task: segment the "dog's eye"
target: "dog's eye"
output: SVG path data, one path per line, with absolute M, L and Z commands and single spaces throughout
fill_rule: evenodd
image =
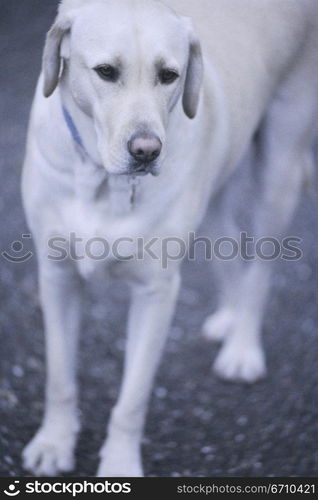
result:
M 98 66 L 95 70 L 100 77 L 105 80 L 111 82 L 115 82 L 118 80 L 119 76 L 119 70 L 116 68 L 110 65 L 101 65 L 103 66 Z
M 171 84 L 179 77 L 179 73 L 178 75 L 177 71 L 169 69 L 161 69 L 159 74 L 159 78 L 161 83 L 166 85 Z

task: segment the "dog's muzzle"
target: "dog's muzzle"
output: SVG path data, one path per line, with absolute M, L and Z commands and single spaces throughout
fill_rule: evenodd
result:
M 146 175 L 150 173 L 157 176 L 158 169 L 156 165 L 156 161 L 161 154 L 162 144 L 159 138 L 155 134 L 143 133 L 138 133 L 133 136 L 128 143 L 128 150 L 132 159 L 130 167 L 130 172 L 136 175 Z

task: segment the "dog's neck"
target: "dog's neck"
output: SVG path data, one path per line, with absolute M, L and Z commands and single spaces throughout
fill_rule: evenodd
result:
M 137 206 L 140 193 L 142 186 L 140 179 L 129 176 L 108 175 L 102 167 L 94 164 L 89 160 L 81 160 L 76 166 L 74 170 L 75 186 L 76 196 L 86 202 L 98 202 L 103 199 L 108 202 L 110 212 L 114 215 L 118 216 L 128 214 L 134 211 Z

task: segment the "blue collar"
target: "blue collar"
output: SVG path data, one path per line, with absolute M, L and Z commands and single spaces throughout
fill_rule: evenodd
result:
M 74 141 L 80 149 L 81 153 L 86 157 L 90 156 L 89 155 L 85 147 L 79 132 L 70 114 L 67 109 L 63 104 L 62 106 L 63 113 L 65 120 L 66 124 L 69 130 Z

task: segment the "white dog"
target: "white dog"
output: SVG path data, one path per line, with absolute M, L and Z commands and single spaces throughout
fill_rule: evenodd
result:
M 257 156 L 264 168 L 263 195 L 256 218 L 263 234 L 277 235 L 284 230 L 296 206 L 303 183 L 313 167 L 312 146 L 317 130 L 318 92 L 318 0 L 167 0 L 166 5 L 156 0 L 63 0 L 57 18 L 47 37 L 41 74 L 32 110 L 23 178 L 23 195 L 28 221 L 35 238 L 39 261 L 40 290 L 45 322 L 48 369 L 45 414 L 41 428 L 24 451 L 25 468 L 37 474 L 52 475 L 73 469 L 76 438 L 79 430 L 75 365 L 80 318 L 81 278 L 110 271 L 113 276 L 126 279 L 132 287 L 132 302 L 129 314 L 125 371 L 119 399 L 111 415 L 107 439 L 101 451 L 100 476 L 142 476 L 140 447 L 148 399 L 167 336 L 178 293 L 180 262 L 172 261 L 166 270 L 158 258 L 131 259 L 137 252 L 137 238 L 158 238 L 156 249 L 161 252 L 160 242 L 166 237 L 185 239 L 200 223 L 210 197 L 225 181 L 251 146 L 257 132 Z M 227 379 L 253 382 L 265 374 L 265 364 L 260 337 L 262 314 L 268 289 L 269 271 L 263 262 L 256 262 L 244 273 L 238 283 L 230 283 L 222 297 L 219 312 L 209 318 L 204 326 L 206 337 L 225 340 L 215 365 L 218 374 Z M 121 260 L 111 256 L 103 262 L 90 259 L 48 259 L 48 241 L 58 235 L 67 249 L 71 232 L 84 241 L 93 237 L 104 238 L 111 244 L 120 242 Z

